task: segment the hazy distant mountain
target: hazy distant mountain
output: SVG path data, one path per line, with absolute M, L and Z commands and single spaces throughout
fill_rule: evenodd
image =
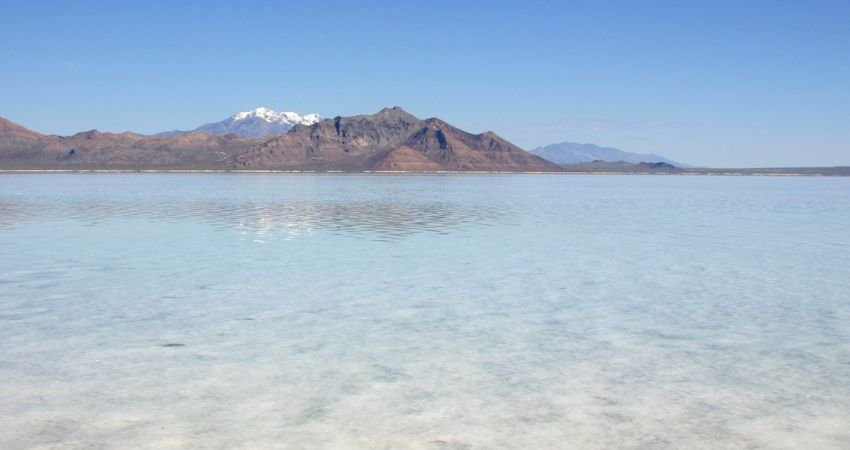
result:
M 595 161 L 617 162 L 621 161 L 634 164 L 645 162 L 664 162 L 679 167 L 686 167 L 686 165 L 675 162 L 659 155 L 651 154 L 642 154 L 626 152 L 615 148 L 600 147 L 593 144 L 583 144 L 564 142 L 565 143 L 552 144 L 534 149 L 531 153 L 558 164 L 576 164 Z
M 174 136 L 198 131 L 218 135 L 232 134 L 249 137 L 259 137 L 275 135 L 286 133 L 296 125 L 311 125 L 321 120 L 319 114 L 310 114 L 302 115 L 292 112 L 277 112 L 267 108 L 260 107 L 250 111 L 240 112 L 222 121 L 203 125 L 191 131 L 182 131 L 178 130 L 161 133 L 157 136 Z

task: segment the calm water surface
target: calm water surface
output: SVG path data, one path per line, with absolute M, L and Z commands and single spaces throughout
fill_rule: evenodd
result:
M 850 448 L 850 179 L 623 176 L 472 176 L 54 174 L 0 176 L 0 448 L 377 448 L 381 449 L 718 448 Z

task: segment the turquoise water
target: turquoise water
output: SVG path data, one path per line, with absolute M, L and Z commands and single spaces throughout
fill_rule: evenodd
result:
M 484 175 L 446 176 L 179 174 L 44 174 L 0 177 L 0 448 L 387 448 L 457 449 L 644 448 L 850 448 L 850 179 L 733 177 Z

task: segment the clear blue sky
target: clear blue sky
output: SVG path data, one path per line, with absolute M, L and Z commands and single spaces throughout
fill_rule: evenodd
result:
M 0 0 L 0 115 L 43 133 L 68 134 L 87 129 L 149 133 L 178 128 L 189 129 L 256 106 L 329 116 L 375 112 L 385 106 L 398 105 L 421 117 L 437 116 L 472 132 L 492 130 L 526 148 L 562 141 L 589 142 L 639 152 L 655 152 L 690 164 L 720 166 L 850 165 L 850 1 L 729 1 L 423 2 L 353 1 L 57 2 Z

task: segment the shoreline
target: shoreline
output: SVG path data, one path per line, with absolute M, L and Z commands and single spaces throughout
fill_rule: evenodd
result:
M 810 171 L 798 171 L 791 169 L 708 169 L 697 170 L 689 169 L 676 172 L 603 171 L 573 171 L 567 170 L 558 172 L 550 171 L 367 171 L 315 170 L 241 169 L 230 170 L 224 169 L 4 169 L 0 168 L 0 174 L 39 174 L 62 173 L 134 173 L 193 174 L 305 174 L 316 175 L 320 174 L 347 175 L 365 174 L 390 175 L 549 175 L 629 175 L 652 176 L 759 176 L 782 177 L 850 177 L 850 168 L 844 167 L 835 168 L 802 168 Z

